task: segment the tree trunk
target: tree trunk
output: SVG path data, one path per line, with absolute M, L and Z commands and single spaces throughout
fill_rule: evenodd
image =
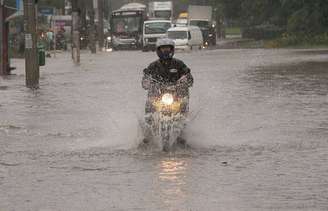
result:
M 72 0 L 72 57 L 75 64 L 79 64 L 80 62 L 80 36 L 79 25 L 80 17 L 79 19 L 80 12 L 78 6 L 78 0 Z
M 104 15 L 104 4 L 103 0 L 98 0 L 98 41 L 100 52 L 104 47 L 104 21 L 103 23 Z
M 2 3 L 1 2 L 0 9 L 0 75 L 5 75 L 6 72 L 5 67 L 5 50 L 4 46 L 6 41 L 5 41 L 4 37 L 5 38 L 4 34 L 5 30 L 4 28 L 5 18 L 4 11 L 5 9 Z
M 25 62 L 26 68 L 25 66 L 26 76 L 26 86 L 29 88 L 35 89 L 39 88 L 39 68 L 37 55 L 37 45 L 36 22 L 36 13 L 35 0 L 24 0 L 24 4 L 25 30 Z
M 96 33 L 95 18 L 95 14 L 93 6 L 93 1 L 90 0 L 89 4 L 88 13 L 90 19 L 89 30 L 89 47 L 91 51 L 91 53 L 95 54 L 96 52 Z

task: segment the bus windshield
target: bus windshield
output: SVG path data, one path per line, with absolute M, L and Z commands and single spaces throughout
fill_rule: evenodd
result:
M 119 33 L 123 33 L 136 32 L 141 31 L 141 17 L 139 16 L 115 16 L 117 17 L 113 17 L 113 26 L 112 28 L 113 32 Z

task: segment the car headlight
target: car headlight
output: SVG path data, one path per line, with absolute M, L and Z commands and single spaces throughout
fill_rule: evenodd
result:
M 170 106 L 168 105 L 172 105 L 174 101 L 173 95 L 169 93 L 167 93 L 163 95 L 161 100 L 164 104 L 165 105 Z

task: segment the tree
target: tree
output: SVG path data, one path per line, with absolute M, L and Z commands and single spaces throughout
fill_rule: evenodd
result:
M 262 25 L 269 25 L 274 26 L 280 29 L 284 29 L 293 34 L 300 34 L 305 33 L 309 35 L 313 35 L 328 32 L 328 7 L 327 0 L 313 0 L 309 1 L 291 0 L 233 0 L 235 1 L 227 0 L 211 0 L 210 2 L 214 5 L 223 5 L 223 12 L 226 19 L 237 21 L 241 25 L 247 28 Z
M 54 7 L 58 9 L 64 9 L 65 5 L 65 0 L 38 0 L 38 4 L 41 6 L 47 6 Z
M 328 8 L 327 4 L 325 0 L 300 1 L 290 1 L 284 0 L 283 3 L 284 9 L 289 12 L 287 27 L 288 32 L 298 34 L 307 33 L 305 34 L 311 35 L 320 34 L 328 31 L 327 26 L 328 28 Z
M 5 0 L 4 3 L 6 5 L 12 7 L 16 7 L 16 0 Z

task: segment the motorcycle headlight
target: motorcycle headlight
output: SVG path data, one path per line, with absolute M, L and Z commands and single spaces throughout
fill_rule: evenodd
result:
M 161 101 L 166 105 L 172 105 L 174 101 L 173 95 L 169 93 L 167 93 L 163 95 Z
M 111 41 L 111 37 L 109 37 L 111 36 L 107 37 L 107 41 Z

